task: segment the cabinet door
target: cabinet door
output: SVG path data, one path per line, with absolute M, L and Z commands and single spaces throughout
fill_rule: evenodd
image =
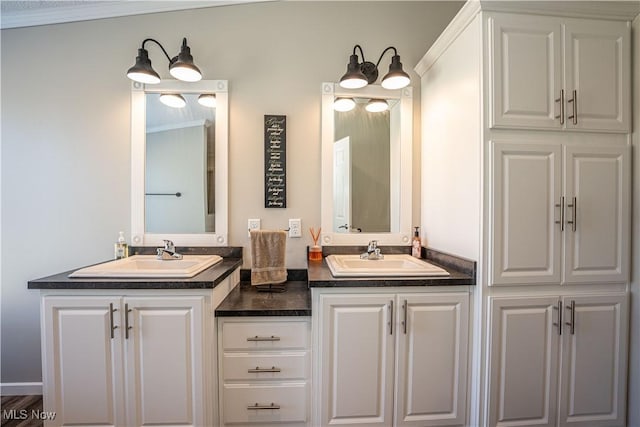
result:
M 124 390 L 123 383 L 120 311 L 111 311 L 120 309 L 120 302 L 119 298 L 101 297 L 65 297 L 49 296 L 42 299 L 43 349 L 43 380 L 44 410 L 56 412 L 56 417 L 47 426 L 80 425 L 111 426 L 124 425 Z
M 390 294 L 373 295 L 360 294 L 356 295 L 320 295 L 320 332 L 321 346 L 320 350 L 321 382 L 321 425 L 338 424 L 356 424 L 360 426 L 392 426 L 394 351 L 394 337 L 398 332 L 392 322 L 395 296 Z
M 562 384 L 560 403 L 560 426 L 579 425 L 583 427 L 625 426 L 626 372 L 628 313 L 628 303 L 625 295 L 599 295 L 564 298 L 565 312 L 565 321 L 574 327 L 566 325 L 563 334 Z M 571 312 L 573 307 L 573 318 Z
M 177 425 L 190 426 L 198 426 L 205 425 L 204 379 L 205 371 L 203 355 L 204 333 L 203 323 L 204 297 L 141 297 L 124 299 L 129 329 L 125 339 L 126 357 L 126 377 L 128 396 L 128 425 L 133 426 Z
M 557 386 L 559 342 L 560 338 L 558 327 L 553 325 L 558 323 L 558 298 L 548 297 L 519 297 L 501 298 L 491 297 L 489 301 L 491 318 L 490 331 L 490 360 L 488 409 L 491 426 L 555 426 L 557 415 Z
M 630 29 L 629 22 L 575 19 L 567 19 L 565 26 L 565 48 L 567 112 L 567 128 L 579 129 L 630 132 L 630 96 L 631 92 L 630 77 Z M 570 102 L 574 97 L 574 90 L 577 101 Z M 569 117 L 575 114 L 575 118 Z
M 592 147 L 566 146 L 565 151 L 565 227 L 564 242 L 565 250 L 564 283 L 613 282 L 624 282 L 629 280 L 630 210 L 630 147 Z
M 494 143 L 492 145 L 492 167 L 491 233 L 492 245 L 490 279 L 490 285 L 543 284 L 560 283 L 561 277 L 560 261 L 561 257 L 561 225 L 555 222 L 560 222 L 561 184 L 561 147 L 557 144 Z
M 490 126 L 496 128 L 504 127 L 515 128 L 561 129 L 562 125 L 559 120 L 561 103 L 560 98 L 562 70 L 561 49 L 561 21 L 556 18 L 528 15 L 501 14 L 497 13 L 488 17 L 491 56 L 489 73 L 490 85 Z
M 469 294 L 465 293 L 449 294 L 399 294 L 398 299 L 398 373 L 396 384 L 395 426 L 460 426 L 466 423 L 466 398 Z

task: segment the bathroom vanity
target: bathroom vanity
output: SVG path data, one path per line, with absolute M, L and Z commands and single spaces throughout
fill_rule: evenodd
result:
M 216 366 L 215 359 L 216 332 L 214 310 L 239 282 L 239 269 L 242 264 L 241 248 L 232 249 L 224 248 L 224 260 L 189 279 L 135 279 L 69 278 L 67 272 L 29 282 L 29 289 L 39 289 L 41 293 L 41 307 L 44 409 L 58 414 L 46 425 L 167 425 L 213 425 L 216 418 L 215 391 Z
M 224 254 L 223 261 L 188 279 L 68 278 L 71 271 L 29 282 L 29 288 L 41 291 L 44 409 L 58 413 L 49 426 L 74 424 L 129 425 L 257 426 L 284 423 L 290 426 L 316 426 L 333 422 L 390 425 L 433 425 L 464 424 L 466 417 L 470 293 L 475 281 L 475 263 L 427 250 L 432 262 L 445 269 L 448 276 L 418 278 L 334 277 L 325 261 L 310 262 L 305 274 L 290 274 L 286 293 L 261 293 L 240 278 L 241 248 L 217 248 L 209 250 Z M 338 248 L 353 251 L 359 248 Z
M 332 275 L 325 262 L 309 262 L 309 285 L 312 291 L 314 368 L 314 409 L 312 425 L 349 424 L 392 426 L 429 426 L 464 425 L 467 421 L 467 377 L 470 344 L 469 323 L 471 294 L 475 284 L 475 263 L 427 249 L 427 260 L 445 269 L 449 275 L 442 277 L 397 277 L 393 278 L 357 277 L 337 278 Z

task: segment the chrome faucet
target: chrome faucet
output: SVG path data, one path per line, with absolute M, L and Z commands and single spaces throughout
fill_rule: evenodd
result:
M 380 248 L 376 245 L 378 244 L 377 240 L 371 240 L 368 244 L 367 250 L 366 252 L 361 254 L 360 257 L 362 259 L 375 260 L 379 260 L 384 259 L 384 257 L 381 253 Z
M 157 254 L 156 258 L 160 260 L 171 260 L 182 259 L 183 255 L 176 253 L 174 243 L 170 240 L 163 240 L 164 244 L 164 248 L 157 248 Z

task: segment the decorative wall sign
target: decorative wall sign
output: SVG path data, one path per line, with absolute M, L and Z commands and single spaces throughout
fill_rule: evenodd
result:
M 282 115 L 264 115 L 264 158 L 265 162 L 264 167 L 265 208 L 286 208 L 286 116 Z

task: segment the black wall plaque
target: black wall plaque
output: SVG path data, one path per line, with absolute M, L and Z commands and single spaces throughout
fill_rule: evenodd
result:
M 286 208 L 286 116 L 282 115 L 264 115 L 264 168 L 265 208 Z

